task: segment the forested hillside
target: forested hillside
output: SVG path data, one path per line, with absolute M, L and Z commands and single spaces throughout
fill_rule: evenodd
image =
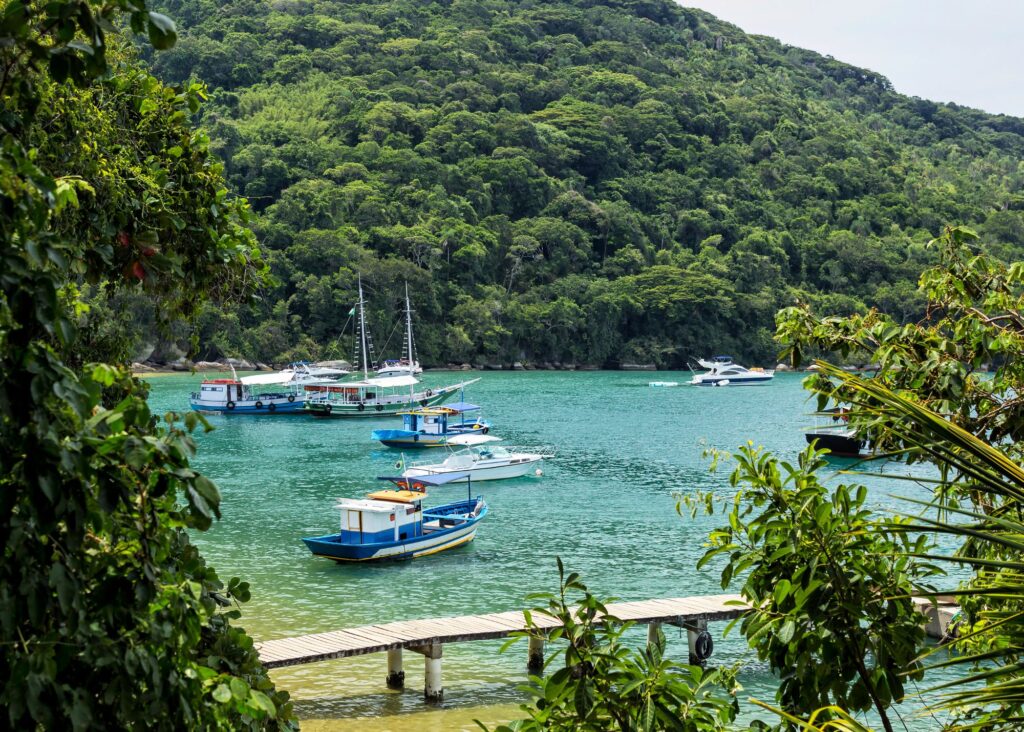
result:
M 257 232 L 278 281 L 252 306 L 207 310 L 200 335 L 201 356 L 243 356 L 266 361 L 351 356 L 349 340 L 340 338 L 361 272 L 371 298 L 371 323 L 380 347 L 400 315 L 403 280 L 412 288 L 420 354 L 425 363 L 551 361 L 596 364 L 639 361 L 678 366 L 687 357 L 726 350 L 761 363 L 773 359 L 773 316 L 778 308 L 803 298 L 832 313 L 877 307 L 905 320 L 920 317 L 925 300 L 916 292 L 916 277 L 933 256 L 924 244 L 947 223 L 971 224 L 1004 257 L 1016 258 L 1024 244 L 1024 120 L 900 96 L 880 75 L 762 37 L 751 36 L 706 14 L 659 0 L 455 0 L 451 2 L 327 0 L 172 0 L 164 5 L 179 27 L 179 44 L 151 62 L 157 74 L 171 82 L 200 78 L 212 89 L 202 120 L 225 163 L 227 180 L 258 212 Z

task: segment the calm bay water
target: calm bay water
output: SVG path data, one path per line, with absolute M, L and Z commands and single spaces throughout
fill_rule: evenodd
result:
M 749 440 L 789 458 L 805 447 L 803 434 L 815 405 L 801 388 L 801 376 L 783 373 L 766 386 L 713 389 L 648 387 L 650 379 L 686 381 L 689 373 L 541 372 L 488 372 L 466 392 L 466 400 L 480 404 L 507 446 L 553 446 L 558 454 L 545 464 L 543 477 L 480 483 L 473 489 L 487 498 L 491 511 L 469 546 L 410 562 L 353 566 L 312 558 L 299 538 L 338 529 L 337 497 L 358 497 L 375 488 L 375 476 L 393 473 L 400 454 L 369 440 L 371 429 L 394 424 L 396 419 L 318 420 L 305 416 L 209 417 L 216 430 L 200 437 L 196 466 L 217 482 L 223 495 L 223 520 L 194 540 L 223 579 L 238 575 L 252 583 L 253 600 L 245 606 L 242 623 L 256 639 L 269 639 L 364 624 L 429 617 L 503 611 L 524 607 L 526 593 L 557 588 L 556 555 L 598 594 L 626 600 L 722 593 L 717 570 L 695 570 L 708 531 L 722 522 L 722 516 L 691 518 L 677 514 L 678 495 L 703 490 L 731 497 L 727 467 L 710 474 L 704 451 L 710 447 L 732 450 Z M 381 654 L 274 671 L 277 684 L 291 691 L 306 730 L 422 730 L 475 729 L 474 718 L 491 724 L 515 717 L 523 697 L 516 687 L 525 681 L 525 646 L 500 654 L 498 641 L 449 645 L 444 648 L 445 701 L 438 708 L 422 701 L 422 662 L 417 654 L 406 653 L 406 691 L 389 693 L 384 686 L 385 660 Z M 772 701 L 775 681 L 735 631 L 723 639 L 724 624 L 712 624 L 716 663 L 743 662 L 742 696 Z M 203 377 L 196 374 L 153 377 L 150 403 L 155 412 L 188 409 L 188 395 Z M 878 508 L 898 505 L 889 494 L 926 496 L 908 483 L 866 479 Z M 666 627 L 670 652 L 685 660 L 686 635 Z M 433 372 L 423 378 L 428 386 L 452 383 L 471 375 Z M 436 489 L 429 502 L 444 502 L 464 496 L 465 486 Z M 935 729 L 936 719 L 906 719 L 908 729 Z M 636 630 L 636 645 L 643 644 L 643 630 Z

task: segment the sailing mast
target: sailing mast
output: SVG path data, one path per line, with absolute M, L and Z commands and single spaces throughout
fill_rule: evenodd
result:
M 407 327 L 407 352 L 409 367 L 409 375 L 415 375 L 415 361 L 413 353 L 413 338 L 412 333 L 411 308 L 408 289 L 408 282 L 405 283 L 406 305 Z
M 360 275 L 358 279 L 359 309 L 360 334 L 361 338 L 361 349 L 362 347 L 361 358 L 364 375 L 364 380 L 368 380 L 368 360 L 369 356 L 368 352 L 366 327 L 365 318 L 365 305 Z

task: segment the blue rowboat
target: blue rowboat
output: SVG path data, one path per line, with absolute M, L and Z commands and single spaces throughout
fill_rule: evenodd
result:
M 467 414 L 478 412 L 482 408 L 462 401 L 448 405 L 413 409 L 399 412 L 403 419 L 403 429 L 377 429 L 372 432 L 372 439 L 380 441 L 384 446 L 399 448 L 415 448 L 438 447 L 446 445 L 452 437 L 471 434 L 487 434 L 491 426 L 489 422 L 480 418 L 478 414 L 474 418 L 467 419 Z M 460 421 L 455 421 L 455 417 L 461 417 Z
M 469 474 L 460 473 L 444 476 L 407 478 L 399 476 L 379 478 L 394 484 L 397 488 L 372 492 L 364 499 L 341 499 L 337 505 L 341 512 L 341 529 L 339 533 L 302 539 L 312 554 L 339 562 L 409 559 L 433 554 L 465 544 L 473 540 L 478 523 L 486 516 L 488 508 L 482 497 L 469 494 L 466 500 L 425 508 L 421 504 L 427 496 L 426 488 L 467 479 Z

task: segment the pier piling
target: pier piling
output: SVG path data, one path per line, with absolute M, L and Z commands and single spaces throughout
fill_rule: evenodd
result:
M 530 636 L 528 640 L 529 644 L 528 649 L 528 660 L 527 667 L 530 672 L 538 672 L 542 670 L 544 666 L 544 651 L 545 641 L 542 636 Z
M 405 674 L 403 669 L 402 648 L 387 650 L 387 671 L 386 684 L 388 688 L 395 689 L 402 689 L 404 685 Z
M 647 645 L 650 647 L 656 645 L 658 637 L 658 633 L 661 627 L 661 622 L 653 621 L 648 624 L 647 631 Z
M 424 696 L 427 701 L 441 701 L 443 697 L 442 666 L 442 645 L 436 643 L 414 649 L 424 654 L 425 660 Z

